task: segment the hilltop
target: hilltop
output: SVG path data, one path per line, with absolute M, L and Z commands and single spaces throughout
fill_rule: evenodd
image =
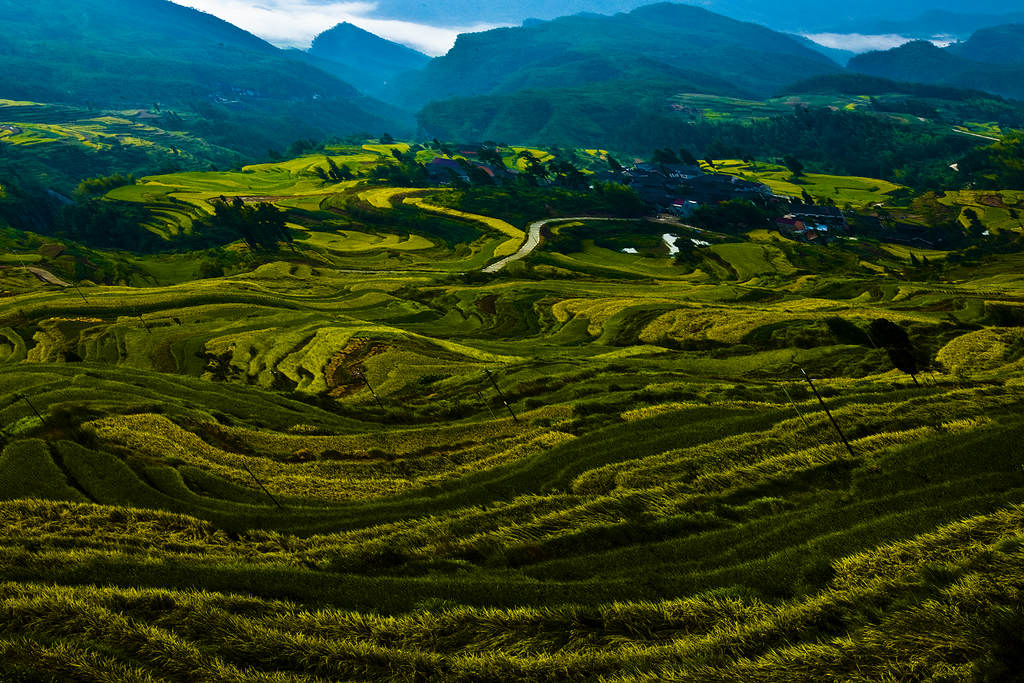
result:
M 962 0 L 898 0 L 887 2 L 868 0 L 833 7 L 811 0 L 771 0 L 755 2 L 748 0 L 708 0 L 699 4 L 707 9 L 745 21 L 752 21 L 783 31 L 822 31 L 838 29 L 842 32 L 879 33 L 898 32 L 908 24 L 919 26 L 922 18 L 939 15 L 938 27 L 943 28 L 950 26 L 948 15 L 958 15 L 953 23 L 976 22 L 1008 23 L 1004 18 L 1018 8 L 1004 0 L 978 0 L 966 12 Z M 470 25 L 481 22 L 518 24 L 528 17 L 546 20 L 582 12 L 609 14 L 629 11 L 648 3 L 644 0 L 524 0 L 513 5 L 498 3 L 485 4 L 474 0 L 454 0 L 442 6 L 408 0 L 382 0 L 376 9 L 375 16 L 424 22 L 434 25 Z
M 994 64 L 1024 64 L 1024 21 L 1018 23 L 984 28 L 976 32 L 966 41 L 949 46 L 950 51 L 959 56 L 976 61 Z
M 423 68 L 431 60 L 428 56 L 405 46 L 382 38 L 349 23 L 344 22 L 316 36 L 307 54 L 322 61 L 324 68 L 363 91 L 377 96 L 384 92 L 389 82 L 400 73 Z

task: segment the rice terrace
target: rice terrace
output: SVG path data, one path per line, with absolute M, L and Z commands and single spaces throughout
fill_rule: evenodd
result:
M 431 59 L 367 41 L 389 59 L 345 66 L 358 90 L 331 72 L 324 38 L 307 50 L 282 50 L 208 15 L 157 0 L 124 27 L 108 17 L 112 43 L 144 54 L 149 77 L 125 74 L 125 97 L 107 94 L 105 56 L 72 62 L 64 48 L 27 33 L 2 56 L 39 79 L 71 69 L 65 86 L 0 86 L 0 164 L 0 681 L 1011 681 L 1024 671 L 1024 108 L 1011 94 L 853 72 L 788 36 L 683 5 L 657 5 L 614 16 L 584 14 L 462 36 L 447 55 Z M 672 26 L 706 26 L 725 74 L 615 54 L 599 37 L 668 21 L 644 13 L 686 13 Z M 524 64 L 489 91 L 456 87 L 498 67 L 513 37 L 536 51 L 553 50 L 564 28 L 580 52 Z M 94 41 L 104 3 L 60 1 Z M 755 45 L 780 81 L 757 81 L 732 39 Z M 184 42 L 136 41 L 180 20 Z M 622 80 L 577 84 L 571 75 L 614 67 Z M 400 73 L 381 66 L 405 59 L 421 66 Z M 570 111 L 580 130 L 562 129 Z

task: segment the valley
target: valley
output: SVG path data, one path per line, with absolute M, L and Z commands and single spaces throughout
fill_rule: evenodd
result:
M 15 681 L 743 681 L 1014 680 L 1021 653 L 1024 540 L 1024 104 L 994 82 L 1014 69 L 1015 28 L 990 29 L 991 16 L 965 16 L 978 39 L 857 56 L 847 69 L 793 35 L 676 3 L 548 19 L 461 36 L 449 54 L 434 59 L 341 20 L 303 49 L 281 49 L 214 16 L 160 0 L 137 4 L 63 1 L 17 14 L 0 0 L 0 23 L 12 38 L 0 53 L 0 234 L 0 679 Z M 929 77 L 938 62 L 990 66 L 983 79 Z

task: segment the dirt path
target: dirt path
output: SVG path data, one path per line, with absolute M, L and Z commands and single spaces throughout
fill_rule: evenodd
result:
M 551 223 L 579 221 L 611 221 L 624 220 L 620 218 L 592 217 L 567 217 L 538 220 L 530 224 L 526 239 L 518 251 L 514 254 L 498 261 L 483 268 L 481 272 L 490 273 L 497 273 L 510 263 L 523 259 L 535 250 L 540 243 L 540 232 L 543 227 Z

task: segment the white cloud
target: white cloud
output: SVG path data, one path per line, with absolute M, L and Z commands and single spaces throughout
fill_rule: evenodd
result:
M 904 44 L 913 40 L 904 36 L 893 34 L 872 35 L 856 34 L 818 33 L 816 34 L 802 34 L 807 38 L 826 47 L 861 53 L 874 50 L 887 50 Z
M 438 27 L 397 20 L 375 19 L 372 15 L 376 8 L 376 2 L 316 2 L 312 0 L 264 0 L 258 4 L 241 0 L 172 0 L 178 4 L 195 8 L 214 15 L 261 37 L 277 46 L 307 48 L 315 36 L 341 22 L 346 21 L 385 38 L 407 45 L 431 55 L 444 54 L 449 50 L 460 33 L 487 30 L 496 26 L 491 24 L 450 27 Z

